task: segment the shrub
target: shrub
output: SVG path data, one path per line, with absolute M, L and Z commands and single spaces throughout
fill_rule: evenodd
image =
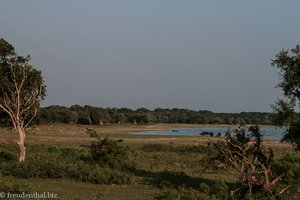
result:
M 170 171 L 167 170 L 160 172 L 158 175 L 160 179 L 159 185 L 162 189 L 165 188 L 170 188 L 174 187 L 176 188 L 180 187 L 183 183 L 185 183 L 189 186 L 192 186 L 193 184 L 193 180 L 192 182 L 190 178 L 185 172 L 181 171 Z
M 114 168 L 121 168 L 119 169 L 126 168 L 133 168 L 134 164 L 133 160 L 134 154 L 132 150 L 128 147 L 125 147 L 118 144 L 123 141 L 109 139 L 108 135 L 104 138 L 100 138 L 100 137 L 94 130 L 88 129 L 88 131 L 87 131 L 90 135 L 92 137 L 97 139 L 97 141 L 93 141 L 90 146 L 90 151 L 91 157 L 93 162 L 100 164 L 107 164 L 109 167 Z
M 146 144 L 142 146 L 142 150 L 146 152 L 159 152 L 163 151 L 167 152 L 186 153 L 211 153 L 213 149 L 212 147 L 201 145 L 187 145 L 175 146 L 171 144 L 165 145 L 167 144 Z
M 19 193 L 24 192 L 28 192 L 30 188 L 30 185 L 23 181 L 17 180 L 11 177 L 3 177 L 1 174 L 0 177 L 0 191 L 2 192 Z
M 204 199 L 202 195 L 198 192 L 197 191 L 190 188 L 182 187 L 181 187 L 177 189 L 169 189 L 163 190 L 162 195 L 158 197 L 158 199 L 165 200 L 195 200 Z
M 109 184 L 116 184 L 121 185 L 128 184 L 132 182 L 132 176 L 126 173 L 122 173 L 122 172 L 117 173 L 113 172 L 114 173 L 111 173 L 109 181 Z
M 296 199 L 298 198 L 295 198 L 299 196 L 300 176 L 300 156 L 296 154 L 287 154 L 282 158 L 274 162 L 272 166 L 274 174 L 282 176 L 282 188 L 284 188 L 288 187 L 287 191 L 280 195 L 281 199 Z M 281 190 L 277 190 L 278 193 Z
M 174 186 L 172 184 L 169 180 L 163 179 L 159 182 L 159 188 L 162 189 L 171 188 Z
M 172 145 L 155 144 L 154 144 L 146 144 L 142 146 L 142 150 L 146 152 L 155 152 L 168 151 L 172 151 L 174 150 L 174 146 Z
M 9 152 L 0 151 L 0 161 L 10 161 L 18 159 L 17 158 L 15 155 Z
M 216 196 L 221 199 L 228 199 L 229 197 L 229 186 L 223 181 L 219 180 L 211 186 L 211 191 L 210 193 Z
M 9 161 L 18 160 L 18 156 L 17 158 L 18 153 L 18 149 L 16 145 L 14 144 L 1 144 L 0 147 L 0 161 Z
M 40 145 L 28 145 L 27 148 L 28 156 L 26 161 L 20 164 L 17 160 L 5 159 L 0 161 L 0 171 L 5 176 L 12 176 L 22 178 L 69 178 L 84 182 L 88 182 L 98 184 L 129 184 L 132 180 L 132 174 L 124 169 L 112 169 L 107 165 L 91 162 L 90 150 L 86 148 L 64 147 Z
M 205 154 L 213 152 L 211 151 L 214 149 L 208 146 L 200 145 L 195 146 L 197 145 L 184 145 L 176 147 L 176 152 L 181 153 L 205 153 Z
M 208 185 L 205 183 L 200 183 L 199 187 L 201 192 L 206 193 L 208 193 L 210 189 L 209 185 Z
M 275 169 L 273 170 L 276 175 L 280 175 L 283 176 L 283 181 L 288 184 L 299 183 L 300 179 L 300 157 L 295 155 L 289 154 L 287 154 L 287 155 L 273 163 L 272 167 Z

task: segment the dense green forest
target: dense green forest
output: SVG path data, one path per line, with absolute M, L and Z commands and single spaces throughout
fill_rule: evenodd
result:
M 240 123 L 251 124 L 272 124 L 273 113 L 253 112 L 229 113 L 215 113 L 205 110 L 194 111 L 194 110 L 174 108 L 172 109 L 167 109 L 159 108 L 152 110 L 141 108 L 134 110 L 127 108 L 105 108 L 89 106 L 88 105 L 84 106 L 76 105 L 69 107 L 55 105 L 55 106 L 42 107 L 34 122 L 35 124 L 56 123 L 83 124 L 94 124 L 98 125 L 131 123 L 138 124 L 161 123 L 175 123 L 198 124 L 236 124 Z

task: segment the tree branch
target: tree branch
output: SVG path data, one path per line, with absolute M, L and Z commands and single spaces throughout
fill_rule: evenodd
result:
M 290 186 L 287 186 L 282 190 L 273 196 L 275 196 L 275 197 L 280 195 L 284 192 L 289 188 L 293 186 L 292 185 L 288 185 Z

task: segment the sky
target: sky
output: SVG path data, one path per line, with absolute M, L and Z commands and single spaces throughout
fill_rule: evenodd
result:
M 253 0 L 249 1 L 233 0 L 224 1 L 220 0 L 82 0 L 28 0 L 24 1 L 10 0 L 0 0 L 0 36 L 12 44 L 20 55 L 32 55 L 31 64 L 42 71 L 47 87 L 47 96 L 42 106 L 54 105 L 69 106 L 77 104 L 104 107 L 125 107 L 135 109 L 142 107 L 150 109 L 159 108 L 183 108 L 195 110 L 208 110 L 216 112 L 272 112 L 271 106 L 282 93 L 276 86 L 280 80 L 279 72 L 271 66 L 271 61 L 280 50 L 294 48 L 300 41 L 299 10 L 300 0 Z

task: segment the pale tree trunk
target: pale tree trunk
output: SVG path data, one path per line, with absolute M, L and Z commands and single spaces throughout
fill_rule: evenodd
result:
M 0 57 L 8 64 L 4 71 L 2 69 L 3 67 L 1 65 L 1 71 L 5 72 L 4 75 L 5 75 L 4 80 L 8 82 L 4 84 L 1 83 L 0 88 L 1 95 L 0 100 L 0 108 L 9 115 L 13 126 L 15 130 L 19 135 L 19 139 L 17 143 L 19 147 L 19 161 L 24 163 L 26 150 L 25 143 L 25 129 L 30 123 L 36 115 L 41 101 L 45 95 L 45 84 L 40 72 L 27 63 L 31 59 L 28 57 L 23 58 L 14 54 L 4 57 Z
M 25 146 L 25 129 L 23 127 L 19 127 L 18 126 L 17 131 L 19 135 L 19 141 L 17 141 L 17 143 L 19 147 L 19 162 L 24 162 L 25 160 L 26 147 Z

